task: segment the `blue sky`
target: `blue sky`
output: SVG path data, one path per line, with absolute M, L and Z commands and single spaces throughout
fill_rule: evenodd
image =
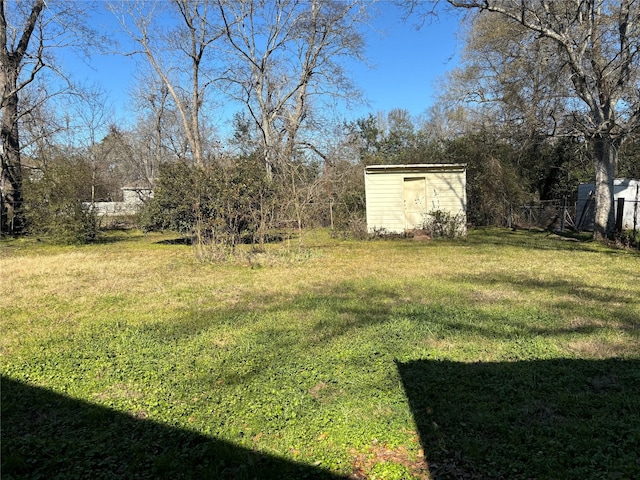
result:
M 419 29 L 414 28 L 415 20 L 402 21 L 400 10 L 391 3 L 382 1 L 375 5 L 379 13 L 371 22 L 372 27 L 366 31 L 367 57 L 370 65 L 355 64 L 350 67 L 351 76 L 364 93 L 369 103 L 343 113 L 347 119 L 353 119 L 381 111 L 388 111 L 394 108 L 402 108 L 417 116 L 425 112 L 435 99 L 438 79 L 455 66 L 461 47 L 457 37 L 458 29 L 458 18 L 443 13 Z M 67 67 L 77 80 L 97 84 L 106 92 L 113 107 L 117 123 L 126 123 L 132 112 L 128 109 L 131 102 L 129 94 L 135 85 L 135 63 L 132 59 L 118 55 L 97 55 L 91 61 L 91 69 L 86 64 L 67 58 Z M 107 11 L 93 18 L 95 28 L 113 28 L 115 21 Z M 223 116 L 231 116 L 228 111 Z
M 423 113 L 434 101 L 437 94 L 437 81 L 448 71 L 455 67 L 461 47 L 458 40 L 458 19 L 450 15 L 443 13 L 419 29 L 414 27 L 415 20 L 402 21 L 398 9 L 387 3 L 382 3 L 380 16 L 373 22 L 373 26 L 382 33 L 368 32 L 368 57 L 374 68 L 368 68 L 362 65 L 353 65 L 354 78 L 367 95 L 370 104 L 356 111 L 361 112 L 389 111 L 393 108 L 403 108 L 415 115 Z

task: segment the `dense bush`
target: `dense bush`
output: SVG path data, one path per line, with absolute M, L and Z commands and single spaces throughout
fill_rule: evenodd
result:
M 332 187 L 333 201 L 333 223 L 336 229 L 353 233 L 357 236 L 364 238 L 366 235 L 366 210 L 364 176 L 363 174 L 364 166 L 359 164 L 352 164 L 344 162 L 338 162 L 335 166 L 335 179 Z
M 27 177 L 24 187 L 25 203 L 25 216 L 27 223 L 27 232 L 33 235 L 42 236 L 56 242 L 67 243 L 85 243 L 95 240 L 98 234 L 98 224 L 96 216 L 89 207 L 82 203 L 91 200 L 91 166 L 79 159 L 67 158 L 57 158 L 44 168 Z
M 443 157 L 446 163 L 467 163 L 467 220 L 474 225 L 490 225 L 503 226 L 507 224 L 508 213 L 510 204 L 519 205 L 526 203 L 531 197 L 512 161 L 513 151 L 511 147 L 487 136 L 480 135 L 463 137 L 448 142 L 445 147 Z
M 255 157 L 241 157 L 225 165 L 219 164 L 201 167 L 181 162 L 166 164 L 161 167 L 153 198 L 146 206 L 142 214 L 142 221 L 144 230 L 174 230 L 199 242 L 220 243 L 226 245 L 260 241 L 266 232 L 273 195 L 273 190 L 267 178 L 265 170 Z

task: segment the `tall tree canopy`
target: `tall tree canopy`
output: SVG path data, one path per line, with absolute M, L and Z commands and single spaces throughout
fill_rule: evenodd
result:
M 499 0 L 467 1 L 447 0 L 450 5 L 499 15 L 535 34 L 529 37 L 531 42 L 551 42 L 560 68 L 554 70 L 570 87 L 571 97 L 579 101 L 572 104 L 568 97 L 566 114 L 582 137 L 590 143 L 595 169 L 596 193 L 596 220 L 595 237 L 611 236 L 614 228 L 613 182 L 617 173 L 618 151 L 625 142 L 640 130 L 640 3 L 635 0 L 612 1 L 608 0 L 553 0 Z

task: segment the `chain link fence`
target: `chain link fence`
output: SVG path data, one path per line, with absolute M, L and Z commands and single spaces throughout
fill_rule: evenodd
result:
M 577 207 L 576 203 L 570 202 L 566 199 L 542 201 L 523 205 L 509 205 L 508 210 L 507 226 L 511 228 L 539 228 L 557 231 L 592 231 L 595 206 L 595 202 L 593 198 Z M 640 226 L 640 201 L 618 198 L 615 204 L 616 228 L 617 232 L 631 231 L 634 238 L 636 237 Z
M 541 228 L 549 230 L 557 230 L 561 231 L 570 230 L 577 230 L 576 219 L 576 209 L 575 204 L 568 202 L 566 198 L 561 200 L 552 200 L 535 202 L 523 205 L 509 205 L 508 209 L 507 226 L 511 228 Z

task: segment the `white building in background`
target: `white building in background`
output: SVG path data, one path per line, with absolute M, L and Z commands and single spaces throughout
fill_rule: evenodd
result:
M 84 206 L 88 208 L 93 208 L 93 211 L 100 217 L 106 217 L 132 215 L 136 214 L 145 201 L 153 197 L 153 190 L 149 188 L 131 187 L 122 187 L 123 201 L 119 202 L 94 202 L 92 207 L 91 202 L 84 202 Z
M 640 180 L 634 179 L 614 179 L 614 200 L 615 208 L 618 209 L 618 198 L 625 198 L 624 211 L 622 221 L 622 230 L 629 230 L 640 226 L 640 184 Z M 594 199 L 595 187 L 595 183 L 586 183 L 578 185 L 578 195 L 576 209 L 576 227 L 580 230 L 592 231 L 594 227 L 595 217 L 595 203 Z
M 365 167 L 365 184 L 367 228 L 369 232 L 382 231 L 393 233 L 402 233 L 406 231 L 423 228 L 430 212 L 439 211 L 446 212 L 459 218 L 462 226 L 466 227 L 466 164 L 418 164 L 414 165 L 377 165 Z

